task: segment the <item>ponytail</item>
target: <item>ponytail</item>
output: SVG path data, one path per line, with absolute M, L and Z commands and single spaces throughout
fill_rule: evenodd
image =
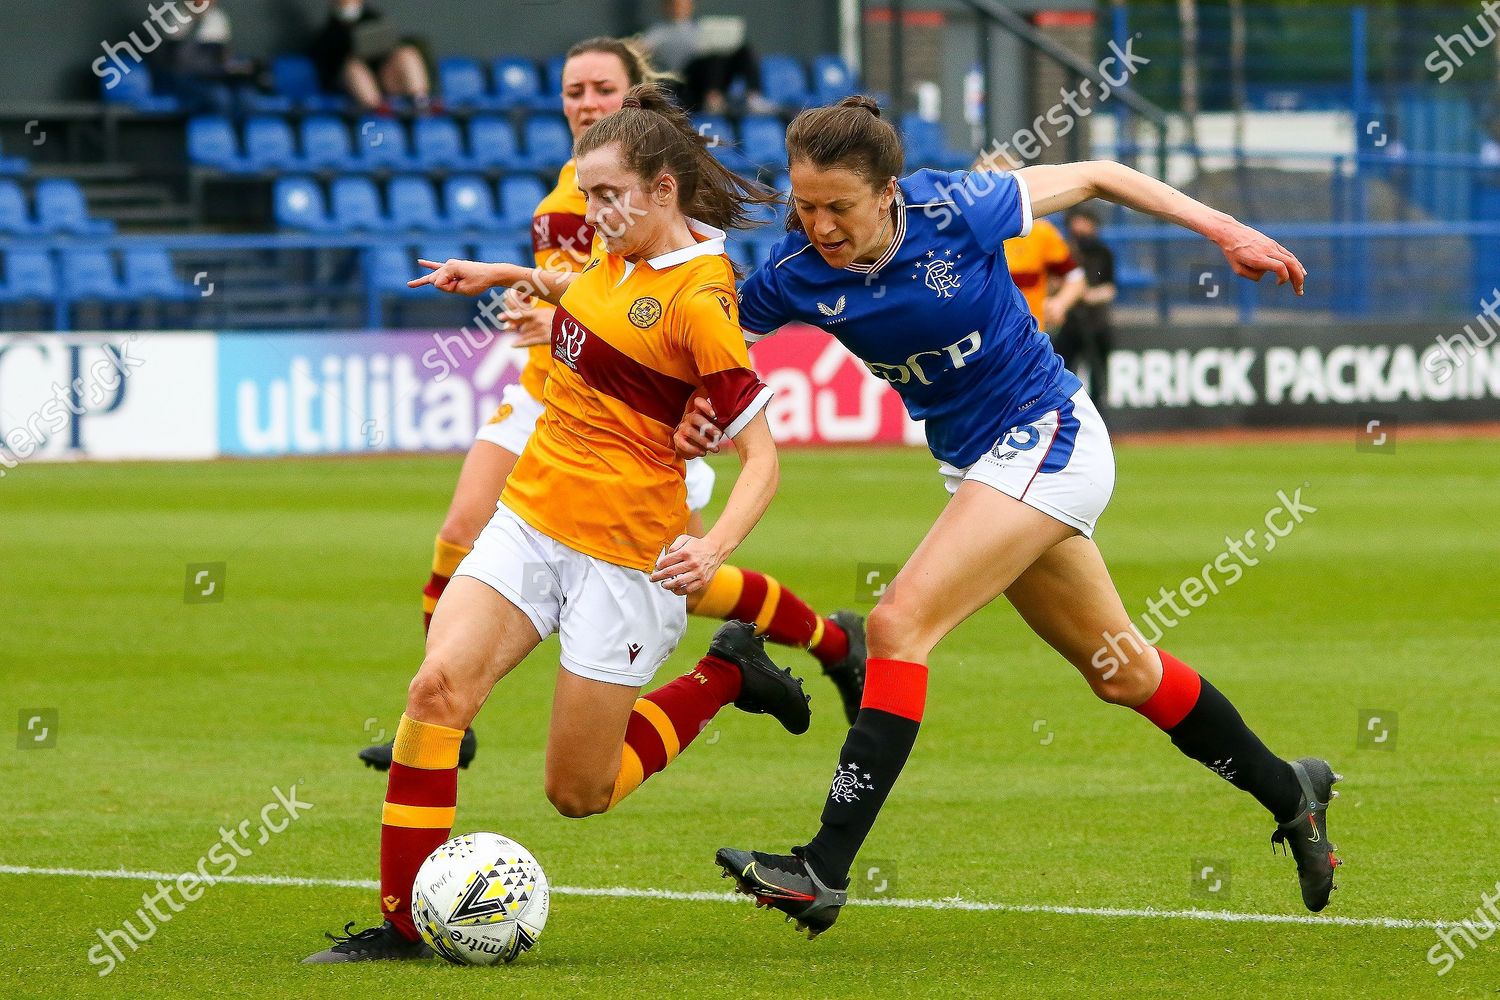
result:
M 578 140 L 576 155 L 580 157 L 606 146 L 618 144 L 624 165 L 647 184 L 663 173 L 671 173 L 678 181 L 680 209 L 685 215 L 722 230 L 750 228 L 751 222 L 747 209 L 753 205 L 777 203 L 779 194 L 730 171 L 709 153 L 709 139 L 697 132 L 687 114 L 654 82 L 631 87 L 620 110 L 593 123 Z

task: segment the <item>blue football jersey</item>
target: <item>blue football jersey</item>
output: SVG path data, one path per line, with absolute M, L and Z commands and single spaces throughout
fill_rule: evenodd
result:
M 827 265 L 803 233 L 789 233 L 741 286 L 740 324 L 752 340 L 795 320 L 825 329 L 899 393 L 911 418 L 925 421 L 929 447 L 936 458 L 962 468 L 973 464 L 1007 430 L 1061 405 L 1081 387 L 1038 327 L 1009 272 L 1002 248 L 1005 240 L 1029 232 L 1033 217 L 1023 179 L 1008 173 L 922 170 L 900 181 L 893 242 L 878 262 L 839 270 Z

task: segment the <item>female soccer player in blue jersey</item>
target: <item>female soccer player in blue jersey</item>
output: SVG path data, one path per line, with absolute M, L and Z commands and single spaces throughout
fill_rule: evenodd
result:
M 1132 169 L 1108 161 L 1036 166 L 1009 173 L 919 172 L 898 180 L 904 157 L 900 139 L 873 101 L 859 97 L 799 114 L 787 132 L 794 209 L 788 233 L 741 288 L 743 329 L 767 335 L 792 320 L 824 327 L 900 394 L 912 418 L 926 421 L 926 435 L 952 498 L 868 619 L 869 659 L 862 707 L 845 742 L 816 837 L 787 856 L 723 848 L 716 860 L 741 888 L 817 933 L 831 926 L 844 902 L 851 865 L 913 746 L 925 704 L 929 655 L 940 640 L 968 617 L 1003 594 L 1035 632 L 1078 669 L 1101 700 L 1133 708 L 1167 733 L 1181 751 L 1256 798 L 1279 824 L 1273 837 L 1295 854 L 1304 904 L 1314 912 L 1326 906 L 1338 862 L 1327 839 L 1325 816 L 1336 776 L 1322 759 L 1280 760 L 1254 735 L 1225 696 L 1181 661 L 1139 639 L 1091 536 L 1113 490 L 1115 471 L 1108 434 L 1093 404 L 1035 324 L 1005 264 L 1003 241 L 1028 232 L 1034 219 L 1098 197 L 1176 223 L 1215 242 L 1237 274 L 1255 281 L 1269 272 L 1301 294 L 1306 271 L 1293 254 L 1268 237 Z M 701 414 L 690 410 L 677 437 L 679 449 L 697 455 L 714 443 Z

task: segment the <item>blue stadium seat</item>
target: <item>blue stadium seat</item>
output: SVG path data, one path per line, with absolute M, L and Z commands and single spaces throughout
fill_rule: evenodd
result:
M 281 177 L 276 180 L 273 191 L 274 217 L 279 227 L 322 233 L 338 228 L 329 217 L 322 189 L 314 179 L 303 177 Z
M 51 255 L 48 251 L 32 249 L 10 250 L 5 257 L 5 282 L 0 287 L 0 301 L 13 302 L 54 299 L 58 292 L 56 269 Z
M 454 119 L 447 117 L 422 117 L 415 122 L 413 133 L 414 154 L 418 165 L 424 169 L 464 167 L 469 160 L 464 151 L 461 131 Z
M 726 243 L 725 249 L 732 262 L 743 272 L 749 274 L 759 262 L 756 258 L 756 247 L 753 241 L 743 233 L 732 233 Z
M 0 180 L 0 233 L 17 234 L 29 234 L 37 231 L 37 227 L 30 215 L 26 196 L 19 184 L 13 180 Z
M 237 171 L 245 168 L 239 152 L 239 144 L 234 128 L 227 117 L 214 115 L 193 117 L 187 123 L 187 145 L 190 162 L 196 165 L 211 167 L 229 171 Z
M 440 60 L 438 66 L 439 87 L 442 98 L 450 108 L 488 108 L 495 106 L 495 98 L 488 90 L 483 68 L 477 60 L 468 57 L 450 56 Z
M 560 97 L 563 87 L 563 75 L 566 63 L 566 54 L 558 54 L 548 58 L 545 63 L 544 90 L 545 104 L 538 106 L 554 110 L 560 108 Z
M 721 115 L 703 114 L 696 114 L 691 117 L 698 134 L 713 142 L 717 139 L 717 146 L 711 147 L 716 149 L 734 145 L 737 141 L 736 131 L 729 119 Z
M 527 119 L 524 130 L 525 151 L 524 160 L 529 169 L 554 174 L 573 156 L 573 137 L 564 118 L 538 114 Z
M 73 180 L 62 178 L 49 178 L 38 183 L 34 192 L 36 222 L 39 229 L 46 232 L 63 232 L 79 235 L 106 235 L 114 232 L 114 225 L 109 221 L 91 218 L 82 188 Z
M 393 228 L 399 231 L 417 230 L 437 231 L 445 228 L 431 183 L 425 177 L 413 176 L 401 176 L 392 179 L 387 190 L 390 220 Z
M 902 116 L 900 126 L 906 151 L 907 169 L 913 170 L 925 167 L 939 169 L 965 169 L 971 165 L 975 157 L 965 151 L 949 149 L 940 123 L 924 119 L 916 113 L 912 112 Z
M 154 113 L 171 113 L 180 110 L 180 105 L 176 98 L 155 93 L 151 71 L 145 63 L 127 62 L 123 66 L 107 60 L 106 66 L 115 69 L 115 74 L 101 77 L 101 99 L 108 104 L 124 104 L 138 111 Z M 110 76 L 115 79 L 114 86 L 109 86 Z
M 480 241 L 474 248 L 476 260 L 488 262 L 503 262 L 531 266 L 534 262 L 532 246 L 529 240 L 521 241 L 491 240 Z
M 406 296 L 427 295 L 434 294 L 428 286 L 411 290 L 406 282 L 423 270 L 416 263 L 416 255 L 410 247 L 382 245 L 367 250 L 365 256 L 366 280 L 368 285 L 384 293 Z
M 342 176 L 334 179 L 331 189 L 332 217 L 338 228 L 347 231 L 364 230 L 374 232 L 385 232 L 391 227 L 382 210 L 380 198 L 375 184 L 370 178 L 359 176 Z
M 785 129 L 780 120 L 769 116 L 748 116 L 742 120 L 740 129 L 741 143 L 740 150 L 745 159 L 759 167 L 773 170 L 785 168 L 787 163 L 785 143 Z
M 857 82 L 851 70 L 839 55 L 824 54 L 815 57 L 812 64 L 813 99 L 816 103 L 822 105 L 832 104 L 857 92 Z
M 538 204 L 546 195 L 546 189 L 537 178 L 529 175 L 520 175 L 505 178 L 500 185 L 500 215 L 503 225 L 515 227 L 530 227 L 532 216 Z
M 460 240 L 446 239 L 422 244 L 418 249 L 417 256 L 423 259 L 439 262 L 444 262 L 450 259 L 471 259 L 471 249 L 468 244 Z M 413 274 L 424 269 L 413 264 L 408 268 Z
M 330 115 L 309 115 L 301 124 L 302 163 L 308 169 L 357 170 L 357 161 L 353 155 L 348 130 L 340 118 Z
M 64 292 L 68 297 L 77 300 L 117 301 L 126 298 L 112 255 L 108 250 L 97 249 L 62 250 L 61 257 L 61 274 Z
M 811 97 L 802 64 L 796 58 L 786 55 L 769 54 L 761 57 L 762 93 L 766 99 L 789 110 L 801 109 L 809 103 Z
M 29 161 L 21 157 L 0 155 L 0 174 L 25 174 L 29 168 Z
M 294 134 L 289 123 L 281 117 L 257 116 L 247 120 L 244 127 L 244 158 L 248 167 L 254 170 L 287 170 L 300 168 L 301 164 L 295 148 Z
M 497 229 L 502 223 L 495 213 L 494 197 L 490 187 L 482 178 L 471 176 L 455 176 L 447 179 L 443 186 L 443 200 L 448 222 L 454 227 L 462 229 Z
M 177 277 L 170 254 L 165 247 L 132 247 L 123 251 L 122 257 L 123 271 L 123 290 L 126 297 L 133 299 L 182 299 L 195 296 L 195 290 Z
M 476 116 L 469 122 L 469 139 L 470 161 L 475 167 L 484 168 L 515 169 L 524 164 L 524 158 L 520 155 L 515 132 L 509 121 L 496 116 Z
M 277 93 L 288 98 L 306 111 L 337 111 L 343 108 L 345 101 L 341 96 L 324 93 L 314 64 L 310 58 L 302 54 L 289 53 L 276 56 L 272 64 L 273 87 Z
M 523 57 L 498 57 L 490 64 L 495 107 L 502 109 L 547 107 L 542 78 L 535 63 Z
M 360 162 L 364 167 L 375 168 L 404 169 L 413 165 L 406 132 L 400 123 L 392 119 L 375 116 L 364 116 L 357 122 L 353 141 Z
M 211 101 L 209 105 L 217 109 L 236 105 L 241 115 L 289 114 L 299 110 L 298 102 L 286 95 L 278 92 L 265 92 L 250 83 L 235 86 L 231 92 L 227 86 L 222 89 L 228 93 L 223 93 Z

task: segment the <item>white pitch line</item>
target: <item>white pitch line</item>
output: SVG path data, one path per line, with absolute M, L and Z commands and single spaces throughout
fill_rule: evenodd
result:
M 1018 904 L 971 901 L 955 897 L 942 899 L 850 899 L 850 905 L 910 909 L 1178 920 L 1195 920 L 1213 922 L 1318 925 L 1410 930 L 1470 926 L 1472 921 L 1447 921 L 1385 917 L 1357 917 L 1251 913 L 1205 910 L 1166 910 L 1147 908 L 1085 907 L 1038 904 Z M 646 888 L 552 886 L 553 893 L 568 896 L 649 899 L 696 902 L 748 903 L 750 899 L 740 894 Z M 182 873 L 33 867 L 0 864 L 0 874 L 53 876 L 144 881 L 174 881 L 185 873 L 201 879 L 197 872 Z M 215 882 L 252 885 L 378 889 L 380 884 L 374 880 L 313 878 L 286 876 L 229 875 L 212 877 Z

